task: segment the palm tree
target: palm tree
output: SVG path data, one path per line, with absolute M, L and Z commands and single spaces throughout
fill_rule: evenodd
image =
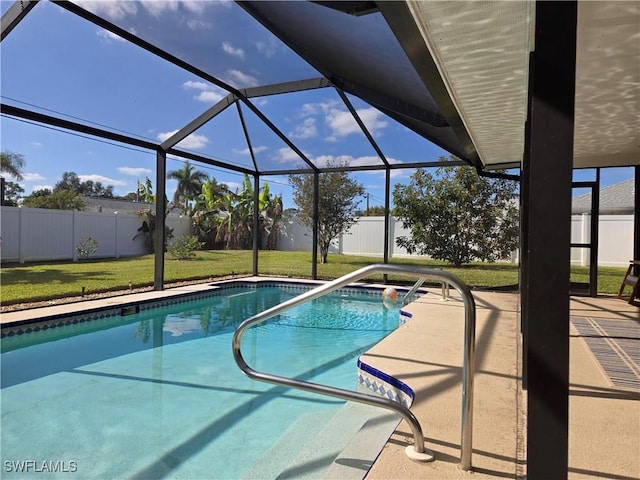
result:
M 196 197 L 192 215 L 193 225 L 199 235 L 200 240 L 204 241 L 208 248 L 213 248 L 217 234 L 217 219 L 224 204 L 224 197 L 229 193 L 228 188 L 225 184 L 218 183 L 216 179 L 212 177 L 205 181 L 202 185 L 201 193 Z
M 10 151 L 4 150 L 0 154 L 0 172 L 5 172 L 17 180 L 22 180 L 23 178 L 21 171 L 25 164 L 24 156 Z
M 270 194 L 269 184 L 265 182 L 259 196 L 259 209 L 262 229 L 266 237 L 266 243 L 265 248 L 269 250 L 276 250 L 279 232 L 284 211 L 283 206 L 282 195 L 274 196 Z
M 190 214 L 190 207 L 189 202 L 195 199 L 201 193 L 203 184 L 208 180 L 208 176 L 186 161 L 182 169 L 167 172 L 167 178 L 177 180 L 178 184 L 173 199 L 174 205 L 180 205 L 183 213 Z

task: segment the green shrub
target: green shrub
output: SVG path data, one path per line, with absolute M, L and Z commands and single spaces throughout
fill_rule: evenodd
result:
M 98 242 L 90 236 L 90 237 L 80 239 L 79 243 L 76 247 L 77 254 L 81 259 L 88 258 L 92 254 L 96 252 L 98 248 Z
M 185 235 L 181 235 L 174 238 L 167 248 L 167 253 L 172 259 L 183 260 L 192 258 L 196 256 L 195 251 L 201 249 L 204 243 L 199 241 L 196 236 Z

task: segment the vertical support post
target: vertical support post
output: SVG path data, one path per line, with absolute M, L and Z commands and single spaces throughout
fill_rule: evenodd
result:
M 158 149 L 156 153 L 156 186 L 155 225 L 155 237 L 153 238 L 154 246 L 154 290 L 158 291 L 163 290 L 164 282 L 164 259 L 166 214 L 165 216 L 166 194 L 166 151 Z
M 634 205 L 634 231 L 633 238 L 634 252 L 633 250 L 634 259 L 640 259 L 640 189 L 640 166 L 635 166 L 635 182 Z M 640 267 L 635 267 L 635 275 L 640 275 Z
M 524 168 L 528 185 L 528 225 L 525 284 L 528 291 L 522 307 L 527 322 L 527 381 L 528 385 L 527 442 L 527 475 L 529 479 L 567 478 L 568 462 L 569 315 L 571 194 L 573 150 L 577 1 L 561 2 L 536 2 L 535 52 L 529 115 L 529 155 L 525 155 Z
M 527 118 L 524 128 L 524 147 L 520 186 L 521 191 L 520 198 L 520 241 L 519 258 L 520 256 L 519 280 L 522 310 L 521 310 L 522 356 L 522 387 L 525 391 L 528 387 L 528 310 L 523 307 L 529 304 L 529 273 L 528 269 L 529 261 L 528 257 L 529 241 L 529 186 L 530 182 L 529 173 L 531 138 L 531 120 Z M 531 113 L 532 94 L 531 96 L 535 64 L 534 60 L 535 52 L 530 52 L 529 58 L 528 99 L 527 111 Z
M 383 263 L 385 264 L 389 263 L 389 257 L 390 243 L 389 239 L 390 231 L 390 168 L 387 167 L 385 170 L 385 202 L 384 209 L 385 213 L 384 222 L 384 244 Z M 384 274 L 383 279 L 383 283 L 386 284 L 388 280 L 387 274 Z
M 591 217 L 590 240 L 590 264 L 589 287 L 589 295 L 592 297 L 596 297 L 598 288 L 598 259 L 599 237 L 599 220 L 600 216 L 599 211 L 600 195 L 600 169 L 599 166 L 596 170 L 596 178 L 595 185 L 592 189 L 592 208 Z
M 591 244 L 591 229 L 592 223 L 591 221 L 592 217 L 591 213 L 582 213 L 580 223 L 581 230 L 581 234 L 580 243 L 587 244 Z M 585 248 L 580 248 L 580 266 L 589 266 L 591 258 L 591 247 L 587 253 Z
M 312 269 L 311 276 L 313 280 L 317 280 L 317 270 L 318 248 L 318 232 L 319 210 L 319 174 L 316 170 L 314 173 L 314 184 L 313 219 L 312 244 Z
M 6 192 L 5 179 L 4 177 L 0 176 L 0 206 L 4 206 L 5 204 L 5 196 Z
M 260 236 L 259 207 L 259 174 L 254 174 L 254 196 L 253 200 L 254 204 L 253 213 L 253 265 L 252 269 L 254 277 L 258 275 L 258 257 Z

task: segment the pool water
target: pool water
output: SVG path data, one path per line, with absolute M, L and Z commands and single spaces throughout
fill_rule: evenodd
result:
M 56 477 L 157 479 L 162 478 L 208 479 L 275 478 L 306 448 L 314 449 L 313 438 L 322 435 L 326 422 L 342 422 L 343 401 L 254 381 L 243 375 L 233 360 L 230 343 L 237 324 L 258 312 L 301 293 L 281 286 L 234 288 L 203 300 L 150 310 L 139 314 L 2 338 L 1 442 L 2 478 Z M 243 353 L 250 366 L 263 371 L 350 389 L 356 389 L 356 358 L 398 327 L 399 312 L 384 307 L 378 295 L 335 293 L 300 306 L 246 332 L 243 342 Z M 313 465 L 304 470 L 311 475 L 320 475 Z M 332 448 L 340 449 L 340 441 L 330 442 Z

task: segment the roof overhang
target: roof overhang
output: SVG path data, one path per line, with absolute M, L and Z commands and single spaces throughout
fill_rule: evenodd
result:
M 535 25 L 535 2 L 408 1 L 404 2 L 377 2 L 399 39 L 404 36 L 394 27 L 402 15 L 410 15 L 424 45 L 422 52 L 404 47 L 415 65 L 428 56 L 436 63 L 449 97 L 446 101 L 452 102 L 484 165 L 490 169 L 521 161 L 524 148 L 524 125 L 527 117 L 529 52 L 535 49 L 532 38 Z M 574 146 L 574 168 L 639 165 L 640 158 L 640 3 L 625 1 L 578 1 Z M 408 13 L 402 13 L 400 5 L 404 5 Z

